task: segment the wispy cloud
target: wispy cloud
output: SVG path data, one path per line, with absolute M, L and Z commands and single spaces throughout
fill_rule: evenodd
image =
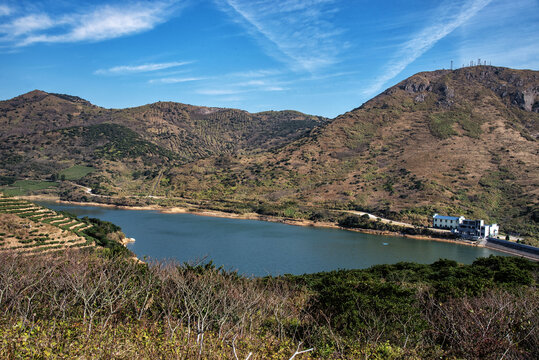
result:
M 133 66 L 127 65 L 117 66 L 107 69 L 100 69 L 95 71 L 94 74 L 111 74 L 115 75 L 122 74 L 127 74 L 145 72 L 149 72 L 167 69 L 186 65 L 192 63 L 190 60 L 185 62 L 176 62 L 156 63 L 152 63 Z
M 150 83 L 173 84 L 178 83 L 190 82 L 203 80 L 206 78 L 200 77 L 193 77 L 177 78 L 169 77 L 167 78 L 153 79 L 149 80 L 149 84 Z
M 16 37 L 38 31 L 49 29 L 56 25 L 54 21 L 46 14 L 30 14 L 30 15 L 19 17 L 13 20 L 9 25 L 0 27 L 0 29 L 4 28 L 9 29 L 12 35 Z
M 392 60 L 388 63 L 383 71 L 384 74 L 376 79 L 375 82 L 364 91 L 364 95 L 372 95 L 380 91 L 387 82 L 392 79 L 404 70 L 409 65 L 431 48 L 439 41 L 467 22 L 493 0 L 468 0 L 460 8 L 456 15 L 442 20 L 435 24 L 424 28 L 412 38 L 401 45 Z
M 269 55 L 289 63 L 296 69 L 311 71 L 336 63 L 340 52 L 347 44 L 339 40 L 339 35 L 343 32 L 329 21 L 335 11 L 334 0 L 235 0 L 216 0 L 221 4 L 223 9 L 229 12 L 234 19 L 241 17 L 241 23 L 247 26 L 248 30 L 258 37 L 262 36 L 267 44 L 266 49 Z
M 262 89 L 264 91 L 283 91 L 287 90 L 286 88 L 278 86 L 269 86 Z
M 5 5 L 1 5 L 0 3 L 0 16 L 7 16 L 11 14 L 12 13 L 12 9 L 9 6 Z
M 242 88 L 246 91 L 250 91 L 254 89 L 261 91 L 283 91 L 287 89 L 282 86 L 284 82 L 271 79 L 256 79 L 258 80 L 253 80 L 242 82 L 234 84 L 235 87 Z
M 121 37 L 150 30 L 159 24 L 168 20 L 172 13 L 180 7 L 177 3 L 169 2 L 138 2 L 125 5 L 103 5 L 84 11 L 76 11 L 58 16 L 45 13 L 33 13 L 14 18 L 10 21 L 0 26 L 0 33 L 4 42 L 10 42 L 20 46 L 26 46 L 37 43 L 51 43 L 89 41 L 99 41 Z
M 245 78 L 258 78 L 263 77 L 274 76 L 279 75 L 283 73 L 281 70 L 273 69 L 261 69 L 259 70 L 249 70 L 247 71 L 230 73 L 224 76 L 230 77 Z

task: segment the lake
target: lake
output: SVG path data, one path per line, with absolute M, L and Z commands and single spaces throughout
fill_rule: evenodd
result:
M 299 274 L 340 269 L 366 268 L 378 264 L 390 264 L 403 261 L 408 261 L 429 264 L 441 258 L 451 259 L 463 263 L 470 263 L 479 257 L 504 254 L 493 250 L 462 245 L 392 236 L 385 236 L 365 234 L 343 230 L 296 226 L 270 222 L 209 217 L 190 214 L 165 214 L 155 211 L 130 210 L 48 203 L 42 205 L 57 210 L 63 210 L 82 216 L 95 217 L 119 225 L 127 236 L 135 238 L 136 242 L 129 244 L 128 248 L 141 259 L 174 259 L 180 261 L 212 260 L 217 265 L 229 270 L 236 270 L 241 274 L 258 276 L 286 274 Z

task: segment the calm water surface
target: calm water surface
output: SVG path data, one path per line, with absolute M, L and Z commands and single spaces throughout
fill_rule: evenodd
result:
M 441 258 L 451 259 L 464 263 L 470 263 L 478 257 L 504 254 L 492 250 L 448 243 L 412 239 L 400 237 L 372 235 L 340 230 L 303 227 L 260 221 L 206 217 L 189 214 L 163 214 L 156 211 L 140 211 L 46 203 L 45 205 L 56 210 L 65 210 L 81 216 L 95 217 L 119 225 L 127 236 L 135 238 L 137 242 L 127 245 L 140 259 L 147 257 L 154 259 L 175 259 L 181 261 L 191 261 L 205 258 L 230 270 L 237 270 L 242 274 L 260 276 L 290 273 L 299 274 L 347 268 L 364 268 L 377 264 L 394 263 L 402 261 L 411 261 L 421 263 L 431 263 Z

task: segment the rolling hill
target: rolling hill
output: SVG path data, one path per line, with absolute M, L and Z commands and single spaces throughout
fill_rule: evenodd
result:
M 539 95 L 539 72 L 483 66 L 460 69 L 419 73 L 392 87 L 360 107 L 342 115 L 305 137 L 277 150 L 220 165 L 220 159 L 207 159 L 175 170 L 179 185 L 183 185 L 182 192 L 203 197 L 221 193 L 232 184 L 235 188 L 230 197 L 239 201 L 256 198 L 264 202 L 276 202 L 294 209 L 300 204 L 310 204 L 318 207 L 364 209 L 394 218 L 426 223 L 432 213 L 459 214 L 500 222 L 510 228 L 517 222 L 524 225 L 514 227 L 518 231 L 537 234 L 539 183 Z M 201 168 L 207 169 L 202 175 L 195 170 Z
M 0 151 L 3 176 L 38 178 L 51 175 L 74 165 L 88 165 L 97 169 L 77 181 L 105 193 L 120 196 L 151 195 L 200 201 L 228 202 L 232 211 L 241 207 L 263 213 L 300 217 L 322 216 L 317 209 L 349 209 L 366 210 L 395 219 L 425 224 L 433 213 L 458 214 L 499 222 L 504 228 L 537 237 L 539 212 L 539 72 L 487 66 L 419 73 L 388 89 L 360 107 L 331 120 L 290 111 L 252 114 L 239 110 L 198 107 L 174 103 L 159 103 L 123 110 L 99 108 L 79 98 L 36 91 L 0 103 L 0 125 L 2 129 Z
M 73 166 L 85 165 L 99 170 L 88 178 L 95 177 L 88 182 L 98 188 L 100 183 L 105 183 L 103 191 L 108 194 L 121 192 L 126 182 L 135 181 L 138 194 L 148 191 L 147 181 L 151 182 L 163 168 L 176 166 L 202 158 L 225 154 L 247 154 L 279 147 L 305 135 L 315 127 L 327 122 L 326 118 L 307 115 L 294 111 L 271 111 L 254 114 L 235 109 L 199 107 L 177 103 L 157 103 L 129 109 L 106 109 L 98 107 L 78 97 L 35 90 L 12 99 L 0 102 L 0 178 L 5 183 L 18 178 L 31 179 L 43 179 L 52 177 Z
M 39 165 L 47 162 L 36 160 L 45 157 L 55 161 L 71 160 L 74 156 L 80 161 L 92 161 L 104 157 L 133 160 L 139 157 L 154 156 L 164 160 L 175 159 L 182 163 L 214 155 L 265 150 L 280 146 L 304 135 L 313 128 L 326 122 L 326 118 L 307 115 L 294 111 L 271 111 L 254 114 L 235 109 L 201 107 L 169 102 L 161 102 L 128 109 L 104 109 L 77 97 L 36 90 L 0 103 L 0 139 L 3 143 L 2 150 L 4 157 L 3 165 L 8 168 L 19 159 Z

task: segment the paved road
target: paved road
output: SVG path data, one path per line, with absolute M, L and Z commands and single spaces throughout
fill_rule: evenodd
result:
M 93 193 L 91 188 L 78 184 L 73 182 L 69 182 L 70 184 L 80 188 L 84 190 L 84 192 L 92 196 L 99 197 L 107 197 L 109 196 L 97 194 Z
M 412 224 L 396 221 L 384 218 L 382 218 L 372 214 L 360 211 L 346 210 L 344 212 L 352 214 L 361 216 L 366 215 L 368 215 L 370 220 L 380 221 L 387 224 L 395 225 L 408 228 L 415 228 L 416 226 Z M 428 227 L 429 230 L 440 233 L 444 234 L 445 233 L 450 233 L 450 231 L 448 230 Z
M 362 216 L 364 215 L 368 215 L 370 220 L 380 221 L 384 223 L 410 228 L 414 228 L 415 226 L 411 224 L 395 221 L 388 219 L 382 218 L 369 213 L 358 211 L 347 210 L 346 213 L 350 213 L 356 215 Z

